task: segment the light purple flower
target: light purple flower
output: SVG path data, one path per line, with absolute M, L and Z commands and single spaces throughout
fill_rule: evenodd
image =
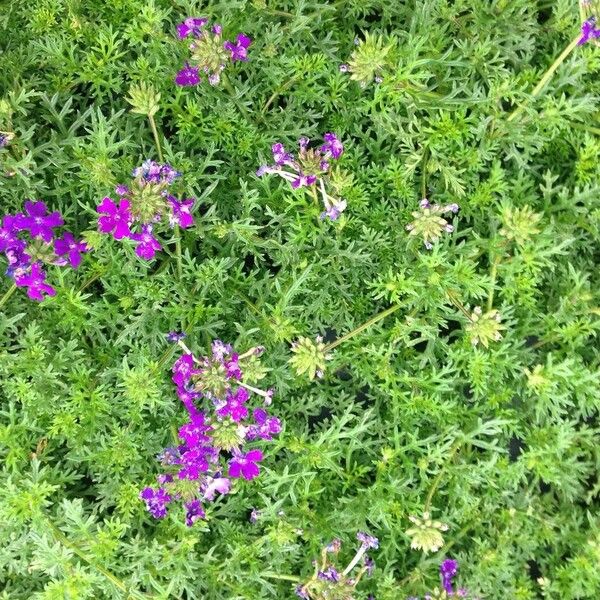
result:
M 131 236 L 131 231 L 129 225 L 132 220 L 129 201 L 122 198 L 117 206 L 109 197 L 105 197 L 99 206 L 97 206 L 97 212 L 101 215 L 98 220 L 99 231 L 103 233 L 111 233 L 116 241 Z
M 174 364 L 172 370 L 173 374 L 172 381 L 179 387 L 184 387 L 195 373 L 193 355 L 191 354 L 184 354 L 178 358 Z
M 183 87 L 190 86 L 194 86 L 200 84 L 199 68 L 191 66 L 187 62 L 183 69 L 179 70 L 176 76 L 175 81 L 176 84 Z
M 364 532 L 358 532 L 356 536 L 361 543 L 362 547 L 366 549 L 377 549 L 379 546 L 379 540 L 375 537 L 368 534 Z
M 329 133 L 324 134 L 324 143 L 321 147 L 321 151 L 325 153 L 329 153 L 334 159 L 338 159 L 342 155 L 344 148 L 342 143 L 334 133 L 329 132 Z
M 191 35 L 195 37 L 200 36 L 202 27 L 208 22 L 208 18 L 204 18 L 188 17 L 181 23 L 177 25 L 177 33 L 179 38 L 183 39 Z
M 444 588 L 446 592 L 451 593 L 453 592 L 452 585 L 453 579 L 456 575 L 458 570 L 458 561 L 451 559 L 446 559 L 441 563 L 440 568 L 440 572 L 442 579 L 442 583 Z
M 42 301 L 44 298 L 44 294 L 51 296 L 55 296 L 56 292 L 54 288 L 48 284 L 45 283 L 46 275 L 43 271 L 40 263 L 36 262 L 31 265 L 29 272 L 21 274 L 15 276 L 15 284 L 19 287 L 27 287 L 27 293 L 30 298 L 37 301 Z
M 333 566 L 329 566 L 325 571 L 319 571 L 317 575 L 318 578 L 325 581 L 329 581 L 335 583 L 339 582 L 340 576 L 337 570 Z
M 213 501 L 214 497 L 217 492 L 223 495 L 225 495 L 229 493 L 231 487 L 231 483 L 229 479 L 223 477 L 219 477 L 215 478 L 209 477 L 206 481 L 203 490 L 203 496 L 205 500 L 209 501 Z
M 310 600 L 310 597 L 302 584 L 298 584 L 294 590 L 296 595 L 303 600 Z
M 256 510 L 258 509 L 253 508 L 250 514 L 250 515 L 249 519 L 250 523 L 255 524 L 259 519 L 261 515 L 260 511 Z
M 186 525 L 190 528 L 194 523 L 198 519 L 204 518 L 205 513 L 201 504 L 199 500 L 194 500 L 183 505 L 186 509 Z
M 581 37 L 578 42 L 578 45 L 582 45 L 586 43 L 591 39 L 595 39 L 600 38 L 600 29 L 596 28 L 596 21 L 595 17 L 592 17 L 583 22 L 581 29 Z
M 63 233 L 63 237 L 57 239 L 54 244 L 55 251 L 58 256 L 62 256 L 66 255 L 71 266 L 76 270 L 82 261 L 82 254 L 90 251 L 85 242 L 76 240 L 72 233 L 68 232 Z
M 177 343 L 177 342 L 182 340 L 186 337 L 186 333 L 182 332 L 171 331 L 166 334 L 166 338 L 168 342 L 173 343 Z
M 169 194 L 168 198 L 172 211 L 172 215 L 169 220 L 172 227 L 176 224 L 185 229 L 192 226 L 194 222 L 193 216 L 190 214 L 195 201 L 193 198 L 178 200 Z
M 242 33 L 239 33 L 237 37 L 235 44 L 229 41 L 225 41 L 224 48 L 230 52 L 232 61 L 247 61 L 247 49 L 251 44 L 251 39 Z
M 251 480 L 258 476 L 260 472 L 258 464 L 263 458 L 262 451 L 255 449 L 245 453 L 239 453 L 234 455 L 229 464 L 229 476 L 233 478 L 239 478 L 242 476 L 247 480 Z
M 44 202 L 40 201 L 33 202 L 27 200 L 24 205 L 26 212 L 17 214 L 14 219 L 14 225 L 18 231 L 24 230 L 28 231 L 32 237 L 38 237 L 42 239 L 47 243 L 51 242 L 54 236 L 53 229 L 62 225 L 64 222 L 59 212 L 55 211 L 47 215 L 47 208 Z

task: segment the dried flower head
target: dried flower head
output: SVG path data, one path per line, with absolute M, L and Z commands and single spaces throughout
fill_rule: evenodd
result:
M 357 81 L 361 87 L 365 87 L 374 81 L 379 84 L 383 79 L 383 75 L 386 65 L 387 56 L 393 47 L 393 44 L 385 44 L 383 37 L 366 32 L 364 40 L 355 40 L 356 47 L 351 56 L 347 64 L 340 65 L 340 72 L 351 72 L 351 80 Z
M 317 336 L 314 341 L 306 337 L 302 337 L 292 344 L 291 349 L 294 354 L 289 360 L 289 362 L 296 372 L 297 375 L 302 375 L 307 372 L 310 379 L 314 381 L 315 377 L 322 378 L 326 367 L 326 362 L 331 359 L 330 355 L 326 354 L 326 347 L 321 336 Z
M 524 245 L 536 234 L 540 232 L 537 226 L 542 219 L 542 215 L 533 211 L 528 205 L 521 208 L 514 208 L 510 206 L 504 206 L 502 210 L 502 214 L 503 228 L 498 232 L 509 240 L 514 241 L 520 246 Z
M 151 117 L 155 115 L 159 108 L 159 103 L 161 95 L 153 87 L 153 86 L 144 82 L 142 82 L 136 85 L 132 85 L 129 90 L 129 97 L 126 99 L 128 103 L 132 105 L 131 113 L 142 114 Z
M 419 210 L 411 212 L 415 220 L 406 226 L 410 236 L 418 236 L 422 239 L 426 248 L 431 249 L 434 243 L 438 241 L 444 232 L 450 233 L 454 231 L 454 226 L 447 221 L 442 215 L 446 213 L 457 213 L 459 209 L 458 204 L 441 205 L 433 204 L 427 199 L 422 199 L 419 205 Z
M 251 43 L 250 38 L 243 34 L 239 34 L 234 42 L 222 39 L 222 25 L 216 24 L 207 29 L 208 18 L 189 17 L 177 26 L 177 32 L 179 39 L 185 39 L 189 41 L 190 58 L 176 76 L 175 81 L 179 86 L 194 86 L 200 83 L 200 75 L 205 74 L 210 85 L 217 85 L 228 62 L 248 61 L 247 50 Z
M 421 550 L 425 553 L 431 552 L 435 552 L 443 546 L 444 540 L 441 532 L 448 531 L 448 526 L 440 521 L 432 520 L 428 512 L 424 512 L 422 517 L 409 516 L 409 520 L 415 525 L 405 532 L 411 539 L 411 548 Z
M 493 341 L 499 341 L 502 337 L 501 331 L 507 328 L 501 324 L 501 314 L 496 310 L 491 310 L 484 313 L 479 305 L 473 309 L 470 323 L 465 327 L 470 336 L 471 342 L 474 345 L 482 344 L 485 348 L 489 348 L 489 343 Z

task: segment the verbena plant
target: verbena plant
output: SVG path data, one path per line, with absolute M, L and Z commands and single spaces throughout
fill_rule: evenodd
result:
M 600 169 L 598 2 L 506 0 L 427 0 L 419 2 L 279 0 L 170 1 L 12 0 L 0 6 L 0 195 L 3 219 L 0 349 L 0 597 L 4 599 L 167 598 L 205 599 L 459 597 L 499 599 L 596 599 L 600 593 L 599 462 L 600 409 L 598 260 Z

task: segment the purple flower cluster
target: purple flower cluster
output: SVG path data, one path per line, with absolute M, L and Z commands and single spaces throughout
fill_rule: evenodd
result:
M 330 197 L 325 188 L 326 175 L 329 171 L 331 161 L 339 159 L 343 153 L 344 147 L 342 143 L 334 133 L 325 133 L 323 144 L 316 148 L 309 148 L 310 139 L 303 137 L 299 141 L 299 150 L 297 156 L 287 152 L 281 143 L 272 144 L 272 151 L 274 164 L 260 166 L 256 173 L 259 178 L 268 173 L 278 175 L 290 183 L 291 187 L 295 189 L 314 186 L 318 189 L 325 209 L 321 214 L 322 219 L 326 217 L 335 221 L 346 208 L 346 201 Z
M 440 574 L 443 590 L 443 598 L 460 598 L 476 600 L 477 599 L 469 595 L 468 589 L 460 588 L 454 589 L 453 581 L 457 574 L 458 570 L 458 561 L 451 559 L 445 559 L 440 566 Z M 430 593 L 424 595 L 423 600 L 434 600 L 441 597 L 439 594 L 439 589 L 434 592 Z M 420 600 L 418 597 L 412 596 L 406 599 L 409 600 Z
M 583 22 L 581 29 L 581 37 L 578 42 L 578 45 L 583 45 L 592 39 L 596 39 L 600 38 L 600 29 L 596 27 L 596 18 L 592 16 L 590 18 Z
M 99 232 L 110 234 L 117 240 L 128 238 L 136 242 L 135 254 L 146 260 L 152 260 L 162 247 L 154 233 L 155 226 L 166 216 L 170 227 L 180 226 L 187 229 L 195 223 L 191 213 L 195 200 L 191 198 L 179 200 L 169 193 L 169 187 L 180 174 L 168 164 L 161 164 L 148 160 L 134 170 L 132 175 L 134 179 L 130 185 L 117 185 L 115 191 L 120 198 L 117 202 L 106 196 L 97 207 Z
M 82 254 L 89 250 L 83 241 L 76 240 L 72 233 L 64 231 L 61 238 L 55 230 L 64 224 L 63 218 L 58 211 L 49 213 L 46 204 L 41 201 L 25 201 L 23 212 L 12 215 L 8 214 L 3 217 L 0 229 L 0 252 L 4 253 L 8 261 L 7 275 L 12 278 L 17 286 L 27 288 L 28 297 L 37 301 L 42 301 L 46 295 L 53 296 L 57 293 L 54 288 L 46 283 L 45 265 L 69 266 L 76 270 L 82 261 Z
M 380 546 L 378 539 L 364 532 L 357 532 L 357 539 L 361 543 L 355 555 L 342 571 L 333 564 L 331 555 L 337 555 L 341 549 L 341 541 L 336 538 L 326 546 L 321 553 L 321 562 L 313 561 L 315 572 L 311 579 L 295 587 L 295 594 L 304 600 L 314 600 L 324 598 L 353 598 L 356 586 L 364 575 L 371 576 L 375 567 L 375 562 L 365 553 L 371 549 L 376 549 Z M 360 570 L 353 576 L 352 571 L 360 564 Z
M 220 77 L 228 62 L 248 61 L 247 50 L 251 43 L 251 39 L 243 34 L 239 34 L 234 42 L 222 39 L 222 26 L 216 23 L 209 29 L 204 29 L 208 22 L 208 18 L 189 17 L 177 26 L 177 34 L 180 39 L 192 38 L 189 47 L 191 54 L 190 59 L 178 73 L 175 79 L 176 84 L 180 86 L 194 86 L 200 83 L 200 73 L 204 73 L 210 85 L 217 85 L 220 81 Z
M 186 525 L 191 526 L 196 520 L 204 517 L 203 503 L 213 501 L 217 494 L 226 495 L 232 488 L 232 480 L 238 479 L 253 480 L 259 475 L 263 452 L 256 448 L 247 449 L 247 444 L 259 440 L 270 440 L 281 431 L 280 419 L 270 416 L 264 408 L 248 406 L 252 394 L 262 396 L 264 406 L 271 403 L 272 391 L 263 391 L 246 383 L 259 378 L 260 369 L 258 357 L 264 352 L 260 346 L 240 355 L 229 345 L 217 340 L 213 342 L 210 355 L 198 359 L 181 340 L 176 339 L 185 352 L 174 362 L 172 381 L 176 384 L 178 396 L 187 410 L 189 420 L 179 429 L 180 446 L 168 448 L 157 458 L 170 471 L 157 477 L 159 488 L 145 487 L 140 494 L 151 514 L 158 519 L 167 514 L 167 505 L 176 500 L 181 500 L 186 511 Z M 195 405 L 202 399 L 206 400 L 202 410 Z

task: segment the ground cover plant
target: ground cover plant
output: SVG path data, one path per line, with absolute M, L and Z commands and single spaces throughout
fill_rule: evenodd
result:
M 600 238 L 599 3 L 573 0 L 274 1 L 112 0 L 13 0 L 0 5 L 0 407 L 0 599 L 234 599 L 307 598 L 312 600 L 436 598 L 591 599 L 600 597 L 599 453 L 600 423 L 598 244 Z

